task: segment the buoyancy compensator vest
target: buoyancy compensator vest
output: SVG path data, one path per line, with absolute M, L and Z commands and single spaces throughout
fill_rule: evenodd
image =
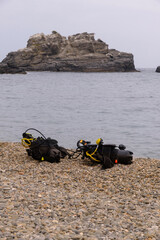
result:
M 114 166 L 114 164 L 120 163 L 121 164 L 131 164 L 133 159 L 133 152 L 126 150 L 126 147 L 122 144 L 121 144 L 117 147 L 116 145 L 112 144 L 103 144 L 103 141 L 100 137 L 98 140 L 97 138 L 96 144 L 91 144 L 91 142 L 83 140 L 79 140 L 77 143 L 77 148 L 76 152 L 80 152 L 82 155 L 82 159 L 87 158 L 91 159 L 91 161 L 101 163 L 104 169 L 105 168 L 110 168 Z
M 47 138 L 39 131 L 38 130 L 33 128 L 29 128 L 22 134 L 23 138 L 22 139 L 22 145 L 27 148 L 26 150 L 29 156 L 30 156 L 34 159 L 41 161 L 47 161 L 52 163 L 55 162 L 60 162 L 60 159 L 63 158 L 68 155 L 69 157 L 70 155 L 66 149 L 58 145 L 58 141 L 54 139 L 48 138 Z M 41 137 L 35 138 L 30 133 L 26 133 L 30 130 L 34 130 L 40 133 Z

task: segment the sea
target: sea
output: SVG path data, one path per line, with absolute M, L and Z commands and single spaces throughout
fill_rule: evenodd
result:
M 102 138 L 105 144 L 124 144 L 127 150 L 133 151 L 135 157 L 155 158 L 160 160 L 160 74 L 155 72 L 155 69 L 138 69 L 140 72 L 121 73 L 123 72 L 111 73 L 85 73 L 63 72 L 29 72 L 26 74 L 0 74 L 0 101 L 1 105 L 0 110 L 0 141 L 17 142 L 21 142 L 22 134 L 29 128 L 34 128 L 41 132 L 45 137 L 50 137 L 57 140 L 59 145 L 68 148 L 76 149 L 78 140 L 83 139 L 95 144 L 98 138 Z M 35 137 L 40 136 L 40 133 L 33 130 L 29 131 Z

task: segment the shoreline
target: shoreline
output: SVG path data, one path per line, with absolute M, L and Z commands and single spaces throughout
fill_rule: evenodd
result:
M 159 189 L 160 160 L 156 159 L 134 158 L 132 165 L 123 165 L 117 164 L 112 169 L 101 170 L 101 164 L 92 164 L 90 160 L 74 159 L 61 159 L 60 163 L 39 162 L 28 156 L 25 149 L 20 143 L 6 142 L 0 142 L 0 169 L 1 181 L 0 186 L 2 194 L 0 196 L 0 236 L 2 240 L 13 239 L 77 239 L 89 240 L 108 239 L 129 239 L 160 240 L 159 229 L 159 205 L 160 201 L 158 193 Z

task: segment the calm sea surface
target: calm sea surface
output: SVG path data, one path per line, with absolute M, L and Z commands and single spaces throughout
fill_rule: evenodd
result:
M 0 141 L 20 141 L 22 134 L 26 129 L 31 127 L 36 128 L 42 132 L 45 136 L 57 139 L 59 144 L 67 148 L 76 148 L 76 144 L 79 139 L 89 140 L 94 144 L 97 138 L 102 137 L 105 143 L 123 144 L 126 145 L 127 149 L 133 151 L 135 157 L 154 157 L 160 159 L 160 73 L 155 73 L 155 69 L 141 69 L 141 72 L 131 73 L 77 73 L 31 72 L 25 75 L 0 75 L 0 89 L 1 87 L 0 101 L 1 105 L 0 110 Z M 38 133 L 30 131 L 36 138 Z

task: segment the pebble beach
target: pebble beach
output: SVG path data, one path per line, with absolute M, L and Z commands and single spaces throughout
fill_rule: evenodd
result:
M 160 160 L 153 159 L 135 158 L 132 165 L 122 165 L 118 164 L 110 169 L 102 170 L 101 164 L 94 164 L 88 159 L 83 160 L 79 157 L 72 159 L 67 158 L 61 159 L 60 163 L 39 162 L 28 156 L 24 147 L 19 143 L 14 143 L 0 142 L 0 240 L 22 239 L 31 240 L 101 240 L 159 240 L 160 238 L 160 186 L 159 180 L 160 174 Z

